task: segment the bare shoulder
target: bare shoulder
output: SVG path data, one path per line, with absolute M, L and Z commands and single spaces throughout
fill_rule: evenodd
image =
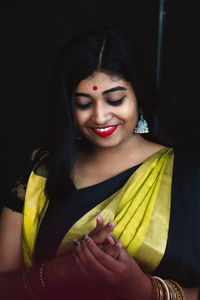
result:
M 12 211 L 10 208 L 4 207 L 2 211 L 1 217 L 0 220 L 0 273 L 20 270 L 22 267 L 22 249 L 21 245 L 22 223 L 22 214 Z
M 146 140 L 145 139 L 142 147 L 144 152 L 146 156 L 146 158 L 147 158 L 153 155 L 158 152 L 167 147 L 167 146 L 153 142 Z

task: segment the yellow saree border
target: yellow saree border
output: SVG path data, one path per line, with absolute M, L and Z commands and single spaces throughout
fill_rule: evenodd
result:
M 106 223 L 114 218 L 116 226 L 113 232 L 120 239 L 127 250 L 138 262 L 144 270 L 151 272 L 158 266 L 164 254 L 166 246 L 168 234 L 170 212 L 171 194 L 171 187 L 173 164 L 173 148 L 165 148 L 156 153 L 144 162 L 132 175 L 122 188 L 94 208 L 77 221 L 66 234 L 59 246 L 57 250 L 56 256 L 65 254 L 73 251 L 73 242 L 74 238 L 79 239 L 83 233 L 88 233 L 95 227 L 96 221 L 96 215 L 100 214 L 104 219 Z M 45 178 L 32 173 L 27 188 L 26 199 L 24 211 L 23 247 L 24 259 L 27 265 L 31 265 L 33 260 L 34 246 L 39 226 L 48 204 L 43 193 L 45 184 Z
M 32 171 L 30 176 L 26 190 L 25 201 L 23 212 L 23 218 L 22 241 L 22 248 L 24 261 L 26 266 L 32 266 L 34 259 L 34 252 L 36 240 L 40 225 L 43 218 L 49 202 L 44 193 L 46 181 L 46 177 L 38 176 Z

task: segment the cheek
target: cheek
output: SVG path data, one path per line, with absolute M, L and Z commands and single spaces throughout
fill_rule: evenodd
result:
M 123 107 L 123 109 L 122 107 L 118 113 L 118 116 L 125 121 L 128 122 L 135 123 L 133 122 L 137 121 L 138 115 L 137 108 L 136 106 L 132 104 L 133 105 L 128 105 Z
M 80 113 L 75 110 L 75 114 L 77 125 L 80 126 L 82 122 L 82 118 Z
M 83 126 L 87 121 L 89 117 L 87 112 L 76 110 L 75 109 L 75 114 L 78 127 L 79 126 Z

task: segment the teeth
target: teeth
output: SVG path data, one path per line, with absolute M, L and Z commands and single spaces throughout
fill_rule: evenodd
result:
M 113 126 L 109 127 L 103 128 L 95 128 L 96 131 L 103 132 L 107 131 L 113 128 Z

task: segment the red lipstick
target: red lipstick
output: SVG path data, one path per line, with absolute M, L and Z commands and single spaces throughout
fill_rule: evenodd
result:
M 113 125 L 109 126 L 101 127 L 96 127 L 92 128 L 93 132 L 102 137 L 107 137 L 109 136 L 117 129 L 118 125 Z

